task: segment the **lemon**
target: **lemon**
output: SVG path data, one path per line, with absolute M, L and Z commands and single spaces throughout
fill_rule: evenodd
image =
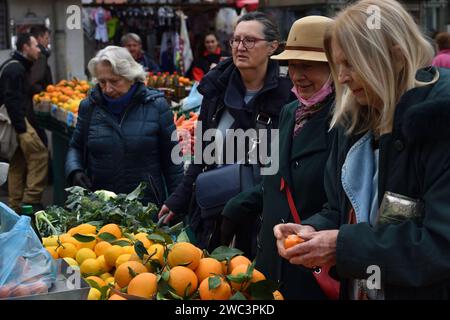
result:
M 51 237 L 44 238 L 42 239 L 44 247 L 58 246 L 57 239 L 58 241 L 58 236 L 49 236 Z
M 106 262 L 110 267 L 114 267 L 116 263 L 117 258 L 123 253 L 123 248 L 117 245 L 113 245 L 105 251 L 104 256 Z
M 92 234 L 96 232 L 96 227 L 92 225 L 85 223 L 86 224 L 82 224 L 70 229 L 67 233 L 71 236 L 75 235 L 76 234 L 84 234 L 82 235 Z
M 113 277 L 113 275 L 107 272 L 108 273 L 104 273 L 100 275 L 100 278 L 106 282 L 106 281 L 108 278 Z
M 101 274 L 101 266 L 99 261 L 95 259 L 91 258 L 89 258 L 84 261 L 83 262 L 80 267 L 80 270 L 83 276 L 87 276 Z
M 59 257 L 59 255 L 57 251 L 57 246 L 50 246 L 46 247 L 47 250 L 51 255 L 54 259 L 58 259 Z
M 95 288 L 91 288 L 89 292 L 87 300 L 100 300 L 101 296 L 101 292 L 97 289 Z
M 106 263 L 104 255 L 100 255 L 102 256 L 97 257 L 97 261 L 100 263 L 100 267 L 102 272 L 107 272 L 112 268 Z
M 57 250 L 58 254 L 60 258 L 67 258 L 67 257 L 71 258 L 75 258 L 77 251 L 77 249 L 75 245 L 71 243 L 62 243 L 62 244 Z
M 76 255 L 76 260 L 79 265 L 80 265 L 87 259 L 91 258 L 96 259 L 97 257 L 94 251 L 88 248 L 80 248 Z
M 131 254 L 123 254 L 121 255 L 117 258 L 115 266 L 116 266 L 116 270 L 122 263 L 129 261 L 131 256 Z

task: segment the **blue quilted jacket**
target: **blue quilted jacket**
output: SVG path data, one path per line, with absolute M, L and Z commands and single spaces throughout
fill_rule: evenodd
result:
M 167 197 L 166 190 L 170 195 L 180 181 L 183 175 L 183 166 L 171 163 L 171 149 L 178 143 L 171 140 L 171 136 L 175 129 L 172 113 L 169 109 L 166 100 L 161 92 L 147 88 L 141 83 L 138 87 L 120 122 L 107 108 L 103 97 L 98 86 L 91 91 L 88 98 L 82 101 L 80 105 L 77 125 L 70 141 L 65 170 L 67 179 L 71 179 L 76 170 L 86 170 L 92 182 L 94 190 L 104 189 L 119 193 L 128 193 L 134 190 L 141 181 L 149 182 L 150 177 L 154 180 L 161 203 Z M 148 201 L 158 203 L 158 200 L 151 188 L 147 188 L 143 203 Z M 87 144 L 87 168 L 83 167 L 83 155 L 85 148 L 85 131 L 88 125 Z M 89 109 L 93 108 L 88 126 Z

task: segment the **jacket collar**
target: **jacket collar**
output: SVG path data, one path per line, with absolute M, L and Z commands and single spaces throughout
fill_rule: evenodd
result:
M 280 165 L 279 172 L 289 186 L 293 186 L 291 174 L 291 159 L 295 158 L 298 159 L 309 154 L 312 154 L 328 147 L 326 139 L 326 128 L 323 126 L 328 126 L 332 107 L 334 102 L 335 94 L 333 93 L 324 101 L 324 105 L 321 110 L 314 114 L 296 138 L 297 139 L 301 139 L 297 145 L 301 145 L 303 146 L 301 150 L 293 150 L 293 133 L 295 122 L 295 114 L 300 102 L 297 100 L 291 104 L 295 103 L 295 107 L 285 108 L 285 117 L 287 120 L 280 129 L 279 142 L 279 161 Z
M 50 56 L 50 50 L 44 47 L 43 45 L 39 44 L 38 45 L 38 46 L 42 54 L 44 54 L 48 59 Z
M 235 109 L 242 109 L 246 108 L 244 101 L 245 89 L 239 71 L 233 62 L 232 58 L 228 58 L 221 62 L 203 78 L 199 85 L 198 89 L 201 94 L 208 98 L 218 97 L 224 94 L 224 102 L 226 106 Z M 277 62 L 273 60 L 269 60 L 264 86 L 258 93 L 255 98 L 265 92 L 275 88 L 279 85 L 279 66 Z M 247 106 L 247 108 L 252 108 L 252 106 Z
M 27 59 L 23 54 L 18 51 L 15 51 L 12 56 L 12 58 L 19 61 L 24 67 L 27 71 L 29 71 L 33 64 L 33 61 Z
M 435 83 L 411 89 L 403 95 L 397 107 L 395 112 L 393 134 L 403 134 L 408 143 L 421 143 L 429 141 L 444 140 L 450 140 L 450 92 L 448 89 L 450 86 L 450 70 L 441 68 L 429 67 L 418 71 L 415 79 L 425 82 L 429 82 L 433 79 L 437 72 L 439 72 L 439 79 Z
M 89 98 L 91 103 L 101 106 L 105 106 L 106 102 L 104 98 L 100 88 L 98 84 L 93 88 Z M 132 103 L 131 104 L 137 103 L 139 102 L 143 102 L 147 94 L 146 86 L 143 83 L 139 82 L 136 89 L 134 94 L 131 99 Z

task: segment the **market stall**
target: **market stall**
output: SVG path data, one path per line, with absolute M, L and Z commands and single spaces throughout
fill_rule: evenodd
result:
M 5 268 L 0 269 L 0 299 L 52 299 L 133 300 L 137 299 L 158 300 L 212 300 L 283 299 L 276 285 L 255 268 L 255 263 L 246 258 L 240 250 L 221 246 L 210 252 L 198 248 L 188 229 L 181 223 L 170 227 L 154 221 L 158 208 L 152 203 L 144 205 L 139 201 L 146 186 L 141 183 L 134 191 L 127 195 L 101 190 L 91 192 L 79 187 L 68 188 L 69 197 L 64 207 L 52 206 L 36 214 L 36 226 L 43 238 L 41 246 L 29 223 L 29 217 L 20 217 L 4 206 L 0 206 L 0 213 L 14 222 L 2 230 L 2 253 L 7 248 L 23 242 L 16 260 L 9 258 L 10 263 L 19 264 L 23 267 L 13 269 Z M 22 229 L 26 230 L 34 241 L 30 243 L 14 237 Z M 70 286 L 70 273 L 73 279 L 82 275 L 78 285 Z M 1 254 L 0 262 L 5 263 L 5 255 Z M 31 265 L 31 257 L 35 257 Z

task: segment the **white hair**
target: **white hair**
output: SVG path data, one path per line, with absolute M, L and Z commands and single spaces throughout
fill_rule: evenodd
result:
M 132 56 L 126 48 L 115 46 L 108 46 L 97 53 L 97 55 L 89 61 L 88 66 L 88 70 L 96 81 L 96 67 L 98 63 L 104 63 L 109 64 L 112 68 L 113 73 L 117 75 L 125 78 L 130 81 L 135 82 L 139 81 L 144 82 L 146 78 L 146 73 L 143 68 L 140 64 L 136 62 Z

